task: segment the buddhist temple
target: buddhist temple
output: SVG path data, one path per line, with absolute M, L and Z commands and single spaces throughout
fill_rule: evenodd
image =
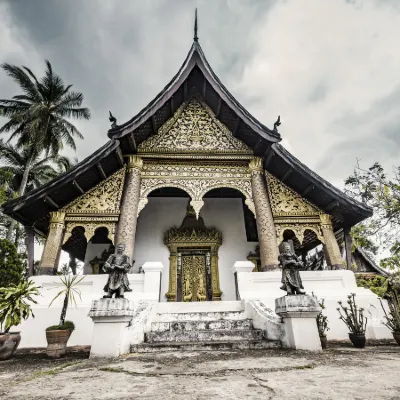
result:
M 269 128 L 252 116 L 227 89 L 211 68 L 199 43 L 196 32 L 190 51 L 176 74 L 155 99 L 127 122 L 121 123 L 113 118 L 107 142 L 71 170 L 39 188 L 4 205 L 4 212 L 32 230 L 36 234 L 47 238 L 40 264 L 41 275 L 52 274 L 57 270 L 61 249 L 84 263 L 84 274 L 101 274 L 102 264 L 118 243 L 125 244 L 127 254 L 133 262 L 133 273 L 139 273 L 145 262 L 161 262 L 164 266 L 161 281 L 160 302 L 237 300 L 237 290 L 231 269 L 236 260 L 252 260 L 256 271 L 265 272 L 277 270 L 280 245 L 284 240 L 289 240 L 296 254 L 306 258 L 307 252 L 322 244 L 328 269 L 346 269 L 335 234 L 348 231 L 350 227 L 373 214 L 369 208 L 349 197 L 307 167 L 282 146 L 278 125 Z

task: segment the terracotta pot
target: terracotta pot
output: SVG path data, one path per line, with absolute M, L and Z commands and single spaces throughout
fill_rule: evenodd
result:
M 327 347 L 327 336 L 320 336 L 321 345 L 322 349 L 326 349 Z
M 366 344 L 366 339 L 365 334 L 363 334 L 349 333 L 349 337 L 354 347 L 359 348 L 364 348 Z
M 19 344 L 21 339 L 21 336 L 19 332 L 11 332 L 7 333 L 0 333 L 0 361 L 11 359 L 13 355 Z
M 398 332 L 392 332 L 394 338 L 398 345 L 400 345 L 400 331 Z
M 58 358 L 66 356 L 66 349 L 67 343 L 71 334 L 71 330 L 52 330 L 50 331 L 46 331 L 46 337 L 48 345 L 46 352 L 49 358 Z

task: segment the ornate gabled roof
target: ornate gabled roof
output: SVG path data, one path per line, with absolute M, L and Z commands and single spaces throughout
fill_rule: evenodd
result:
M 385 277 L 389 276 L 389 273 L 385 270 L 376 264 L 374 260 L 370 257 L 366 251 L 359 247 L 355 245 L 355 249 L 353 253 L 353 258 L 356 251 L 361 256 L 370 267 L 371 269 L 376 271 L 379 275 L 381 275 Z M 361 271 L 356 271 L 362 274 L 364 273 Z
M 155 99 L 151 102 L 135 116 L 127 122 L 110 130 L 108 134 L 110 138 L 119 139 L 133 133 L 151 118 L 155 117 L 151 122 L 151 128 L 157 130 L 168 119 L 168 112 L 172 116 L 176 109 L 190 96 L 197 93 L 203 96 L 205 101 L 211 108 L 217 117 L 224 123 L 223 117 L 221 111 L 224 106 L 226 113 L 232 113 L 236 124 L 242 123 L 247 126 L 250 131 L 255 134 L 271 143 L 279 141 L 280 137 L 279 133 L 268 128 L 251 115 L 229 92 L 214 73 L 206 59 L 199 43 L 195 40 L 183 64 L 178 72 L 164 89 L 157 95 Z M 228 128 L 232 131 L 231 127 L 228 124 Z M 140 142 L 142 138 L 137 138 Z
M 353 225 L 372 215 L 371 209 L 349 197 L 313 172 L 292 155 L 278 143 L 281 139 L 279 133 L 266 127 L 250 114 L 229 92 L 214 73 L 206 59 L 198 41 L 194 40 L 193 44 L 182 66 L 176 75 L 151 103 L 130 120 L 109 130 L 108 135 L 111 140 L 68 172 L 43 186 L 21 197 L 3 205 L 3 211 L 25 225 L 34 227 L 39 234 L 46 234 L 49 226 L 49 212 L 62 208 L 106 179 L 122 167 L 124 163 L 123 155 L 135 154 L 141 144 L 158 134 L 161 127 L 174 116 L 179 108 L 190 103 L 190 99 L 197 98 L 213 113 L 216 122 L 229 130 L 233 138 L 244 143 L 244 148 L 249 147 L 255 156 L 262 157 L 264 161 L 264 168 L 287 186 L 324 212 L 333 215 L 334 230 Z
M 111 140 L 91 155 L 79 163 L 67 173 L 63 174 L 42 186 L 26 194 L 3 205 L 3 211 L 24 225 L 34 227 L 36 232 L 43 235 L 47 233 L 49 224 L 49 212 L 58 210 L 64 207 L 106 179 L 123 166 L 123 160 L 119 145 L 119 141 L 115 140 Z

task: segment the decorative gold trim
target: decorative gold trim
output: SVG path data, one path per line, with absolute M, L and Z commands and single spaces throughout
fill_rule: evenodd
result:
M 61 210 L 68 215 L 73 214 L 92 214 L 96 215 L 119 214 L 123 187 L 125 176 L 125 166 L 106 179 L 70 203 Z
M 249 168 L 251 173 L 255 172 L 258 173 L 264 173 L 263 164 L 263 159 L 259 157 L 255 157 L 250 161 L 249 166 Z
M 242 193 L 246 199 L 246 203 L 252 212 L 255 213 L 251 182 L 251 177 L 248 166 L 240 162 L 232 163 L 216 163 L 208 162 L 188 164 L 184 162 L 178 163 L 158 162 L 160 163 L 149 162 L 145 162 L 141 174 L 141 181 L 140 198 L 138 212 L 142 210 L 147 203 L 147 197 L 149 193 L 157 189 L 165 187 L 175 187 L 183 190 L 191 197 L 192 205 L 195 208 L 197 217 L 202 207 L 204 195 L 212 189 L 224 187 L 235 189 Z
M 165 153 L 208 153 L 212 152 L 216 154 L 232 153 L 245 154 L 253 154 L 252 149 L 238 139 L 234 137 L 227 127 L 220 122 L 205 102 L 195 96 L 188 101 L 183 103 L 169 120 L 162 125 L 156 134 L 145 141 L 138 146 L 138 152 Z
M 143 166 L 143 159 L 140 157 L 136 155 L 130 155 L 128 156 L 128 160 L 127 167 L 128 171 L 130 171 L 134 169 L 138 169 L 141 170 Z
M 227 161 L 236 161 L 240 160 L 247 161 L 252 159 L 254 155 L 226 154 L 199 154 L 181 153 L 167 154 L 149 153 L 139 152 L 140 156 L 146 161 L 146 159 L 157 159 L 164 160 L 162 159 L 193 160 L 201 160 L 201 161 L 205 160 L 216 161 L 220 160 Z
M 65 218 L 65 212 L 60 211 L 56 211 L 54 212 L 50 212 L 50 223 L 62 223 L 63 225 Z
M 328 214 L 320 214 L 320 219 L 322 227 L 323 226 L 332 227 L 332 225 L 331 216 Z
M 274 216 L 317 216 L 323 212 L 320 209 L 301 196 L 276 178 L 271 174 L 265 171 L 267 182 L 268 192 L 271 204 L 271 208 Z

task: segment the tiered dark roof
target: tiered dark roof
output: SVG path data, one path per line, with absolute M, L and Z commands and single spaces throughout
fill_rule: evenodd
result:
M 199 43 L 195 40 L 182 66 L 174 77 L 155 99 L 129 121 L 108 131 L 110 141 L 90 156 L 81 162 L 72 170 L 48 183 L 42 187 L 8 203 L 3 206 L 4 212 L 25 225 L 33 225 L 38 233 L 47 234 L 49 222 L 49 212 L 64 206 L 105 179 L 122 166 L 124 161 L 123 155 L 136 153 L 138 145 L 156 133 L 159 128 L 173 115 L 178 108 L 194 94 L 201 98 L 212 109 L 216 116 L 235 136 L 253 149 L 255 155 L 264 158 L 264 167 L 287 185 L 327 213 L 333 215 L 334 229 L 351 226 L 372 215 L 371 209 L 349 197 L 309 169 L 279 144 L 281 137 L 277 131 L 269 129 L 250 114 L 229 92 L 214 73 L 207 61 Z

